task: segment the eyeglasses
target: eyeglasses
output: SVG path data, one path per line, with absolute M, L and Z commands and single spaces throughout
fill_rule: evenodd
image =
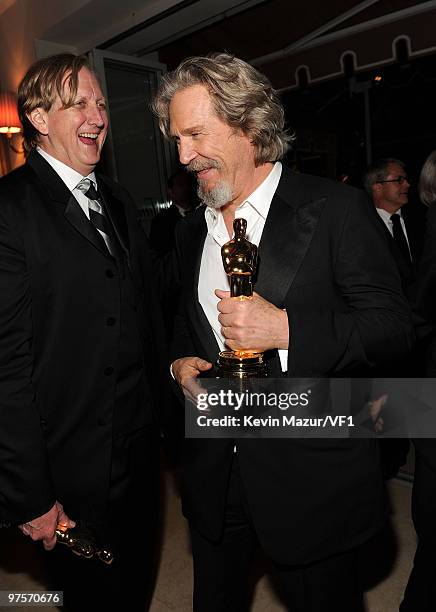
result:
M 390 179 L 380 180 L 376 182 L 379 183 L 397 183 L 400 185 L 401 185 L 406 182 L 410 184 L 410 181 L 408 176 L 403 176 L 401 175 L 394 179 Z

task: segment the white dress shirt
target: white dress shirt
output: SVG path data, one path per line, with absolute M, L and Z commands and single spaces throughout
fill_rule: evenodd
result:
M 203 249 L 199 276 L 198 291 L 198 298 L 214 334 L 216 340 L 221 351 L 226 349 L 224 338 L 221 333 L 221 326 L 218 320 L 218 314 L 217 305 L 219 300 L 214 293 L 215 289 L 230 290 L 228 277 L 224 271 L 221 254 L 221 247 L 230 240 L 221 210 L 216 210 L 208 206 L 205 211 L 205 218 L 208 230 Z M 270 206 L 282 173 L 282 166 L 280 162 L 276 162 L 267 177 L 257 188 L 235 211 L 235 218 L 244 218 L 247 222 L 246 238 L 258 247 L 259 245 Z M 282 369 L 286 372 L 288 350 L 278 350 Z
M 389 231 L 393 237 L 393 224 L 391 218 L 392 214 L 385 210 L 381 208 L 376 208 L 377 212 L 385 224 Z M 403 232 L 406 238 L 407 244 L 409 248 L 409 254 L 410 252 L 410 246 L 409 242 L 406 228 L 404 220 L 401 213 L 401 208 L 394 214 L 398 214 Z
M 75 188 L 83 178 L 86 178 L 92 180 L 97 189 L 97 180 L 94 172 L 91 172 L 88 176 L 84 177 L 82 175 L 69 166 L 58 160 L 49 154 L 40 147 L 36 147 L 38 152 L 51 166 L 59 176 L 76 199 L 89 220 L 89 213 L 88 198 L 79 190 Z

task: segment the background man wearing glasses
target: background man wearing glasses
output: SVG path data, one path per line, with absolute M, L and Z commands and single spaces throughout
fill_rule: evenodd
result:
M 419 259 L 422 247 L 423 229 L 423 217 L 417 204 L 409 204 L 409 194 L 410 184 L 403 161 L 392 158 L 386 158 L 377 160 L 368 170 L 365 177 L 365 187 L 373 202 L 387 235 L 389 246 L 400 273 L 404 292 L 408 295 L 408 290 L 416 275 L 416 265 Z M 382 467 L 385 478 L 395 477 L 400 467 L 406 462 L 410 442 L 406 439 L 392 439 L 381 440 L 380 446 Z M 402 376 L 411 377 L 421 374 L 414 368 L 419 368 L 419 362 L 414 354 L 410 359 L 406 359 L 399 370 L 398 363 L 392 371 L 386 372 L 387 376 L 397 377 Z M 384 424 L 389 428 L 389 422 Z
M 397 159 L 388 158 L 379 160 L 368 169 L 365 178 L 365 188 L 372 199 L 378 214 L 386 227 L 391 249 L 401 274 L 405 291 L 414 278 L 415 264 L 419 257 L 422 233 L 419 229 L 418 224 L 412 215 L 405 213 L 401 208 L 408 203 L 410 184 L 403 161 Z

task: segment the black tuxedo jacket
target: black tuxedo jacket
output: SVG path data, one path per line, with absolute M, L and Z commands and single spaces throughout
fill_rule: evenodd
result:
M 418 201 L 411 201 L 401 208 L 405 224 L 414 267 L 415 275 L 422 254 L 424 243 L 425 224 L 427 212 L 427 207 Z
M 416 280 L 410 290 L 418 339 L 420 340 L 422 349 L 425 354 L 425 362 L 422 375 L 436 377 L 436 252 L 436 204 L 432 203 L 428 210 L 426 224 L 423 250 L 418 269 Z
M 259 247 L 259 262 L 255 289 L 261 296 L 288 312 L 290 335 L 287 375 L 295 377 L 357 375 L 370 372 L 408 351 L 413 338 L 408 306 L 401 292 L 399 275 L 387 247 L 383 231 L 362 192 L 319 178 L 295 174 L 284 169 L 270 208 Z M 275 561 L 290 564 L 306 563 L 355 546 L 375 532 L 384 518 L 382 486 L 376 446 L 371 440 L 340 440 L 240 439 L 237 446 L 240 469 L 255 529 L 263 547 Z M 227 486 L 233 451 L 233 440 L 206 440 L 192 439 L 186 441 L 184 468 L 184 512 L 200 532 L 212 540 L 218 540 L 222 530 Z M 219 348 L 198 300 L 197 284 L 206 228 L 203 209 L 197 211 L 178 227 L 178 253 L 182 268 L 182 309 L 176 322 L 173 358 L 196 355 L 215 363 Z M 269 358 L 270 374 L 277 375 L 277 356 L 273 350 Z
M 25 165 L 0 180 L 0 521 L 21 523 L 43 515 L 58 498 L 74 518 L 87 518 L 76 514 L 86 508 L 95 513 L 104 512 L 108 496 L 113 435 L 129 435 L 154 421 L 149 381 L 157 381 L 159 360 L 151 329 L 161 336 L 161 323 L 155 306 L 147 243 L 136 219 L 137 213 L 126 192 L 108 179 L 98 175 L 98 183 L 124 264 L 129 271 L 133 286 L 132 311 L 126 308 L 121 312 L 121 266 L 109 254 L 102 239 L 56 172 L 37 152 L 33 152 Z M 133 321 L 142 344 L 142 366 L 146 374 L 138 392 L 140 399 L 125 419 L 120 411 L 116 432 L 113 423 L 117 385 L 128 385 L 127 380 L 120 381 L 117 374 L 121 326 Z
M 389 248 L 397 265 L 402 281 L 403 290 L 408 296 L 409 288 L 415 279 L 423 246 L 425 217 L 422 205 L 416 204 L 408 204 L 402 208 L 402 216 L 405 224 L 411 256 L 411 261 L 407 260 L 381 217 L 376 213 L 379 220 L 383 227 L 388 242 Z
M 158 213 L 151 221 L 149 238 L 152 249 L 159 255 L 164 255 L 172 250 L 174 246 L 175 234 L 175 229 L 178 222 L 183 218 L 178 209 L 175 205 L 172 205 L 168 208 Z

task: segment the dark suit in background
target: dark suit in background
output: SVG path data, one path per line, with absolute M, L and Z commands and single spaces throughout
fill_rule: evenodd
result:
M 416 278 L 416 274 L 423 247 L 425 216 L 425 211 L 422 205 L 414 203 L 410 203 L 401 208 L 401 212 L 404 222 L 406 228 L 407 238 L 410 250 L 410 258 L 406 258 L 383 221 L 380 219 L 385 231 L 388 241 L 389 247 L 399 269 L 405 294 L 407 295 L 410 286 Z
M 158 277 L 161 300 L 161 306 L 169 337 L 172 337 L 174 316 L 177 311 L 179 292 L 179 283 L 177 277 L 177 263 L 174 258 L 175 238 L 175 232 L 177 224 L 194 210 L 198 205 L 195 188 L 195 181 L 192 175 L 183 169 L 179 169 L 169 177 L 167 187 L 169 199 L 171 203 L 170 207 L 159 212 L 151 221 L 149 239 L 152 250 Z
M 399 269 L 405 291 L 414 279 L 416 271 L 416 265 L 422 249 L 423 219 L 422 206 L 416 203 L 409 203 L 409 196 L 410 184 L 404 161 L 393 158 L 377 159 L 367 170 L 364 179 L 365 188 L 374 205 L 387 237 L 389 246 Z M 395 238 L 394 220 L 398 220 L 400 228 L 398 240 L 403 236 L 401 244 Z M 405 231 L 400 221 L 401 216 L 405 227 Z
M 414 525 L 418 538 L 417 549 L 414 560 L 414 564 L 400 609 L 403 612 L 432 612 L 436 604 L 436 533 L 435 525 L 436 507 L 436 440 L 432 438 L 417 438 L 413 440 L 415 451 L 415 469 L 412 499 L 412 513 Z M 411 295 L 413 304 L 417 334 L 425 364 L 421 376 L 436 378 L 436 208 L 433 203 L 428 210 L 424 246 L 415 284 L 411 288 Z
M 425 218 L 426 209 L 420 203 L 415 202 L 404 205 L 400 210 L 404 221 L 410 252 L 410 258 L 405 256 L 381 217 L 376 214 L 384 231 L 390 251 L 396 263 L 401 279 L 404 294 L 410 298 L 410 290 L 415 280 L 423 247 Z M 380 440 L 381 462 L 384 475 L 387 480 L 396 476 L 400 467 L 406 463 L 410 445 L 409 438 L 388 438 Z M 401 362 L 389 364 L 379 375 L 391 378 L 399 378 L 404 377 L 408 378 L 422 376 L 423 361 L 423 352 L 424 348 L 421 342 L 416 342 L 408 357 Z M 383 410 L 384 430 L 389 430 L 392 424 L 389 414 L 393 414 L 390 410 L 389 398 Z
M 400 272 L 403 290 L 406 296 L 415 278 L 417 265 L 422 247 L 423 223 L 422 205 L 415 202 L 409 202 L 410 183 L 404 161 L 393 158 L 377 159 L 367 170 L 365 178 L 365 186 L 377 211 L 377 215 L 384 230 L 389 248 Z M 402 438 L 380 439 L 382 467 L 385 478 L 395 477 L 400 467 L 406 463 L 409 447 L 409 440 Z M 379 376 L 392 377 L 406 377 L 419 376 L 419 352 L 414 350 L 407 358 L 388 365 L 384 372 L 379 372 Z M 383 411 L 384 431 L 389 430 L 393 424 L 389 412 L 389 402 Z
M 150 226 L 150 244 L 157 254 L 163 256 L 169 252 L 174 248 L 175 236 L 175 229 L 177 224 L 183 217 L 175 205 L 171 205 L 170 207 L 159 212 L 152 220 Z

